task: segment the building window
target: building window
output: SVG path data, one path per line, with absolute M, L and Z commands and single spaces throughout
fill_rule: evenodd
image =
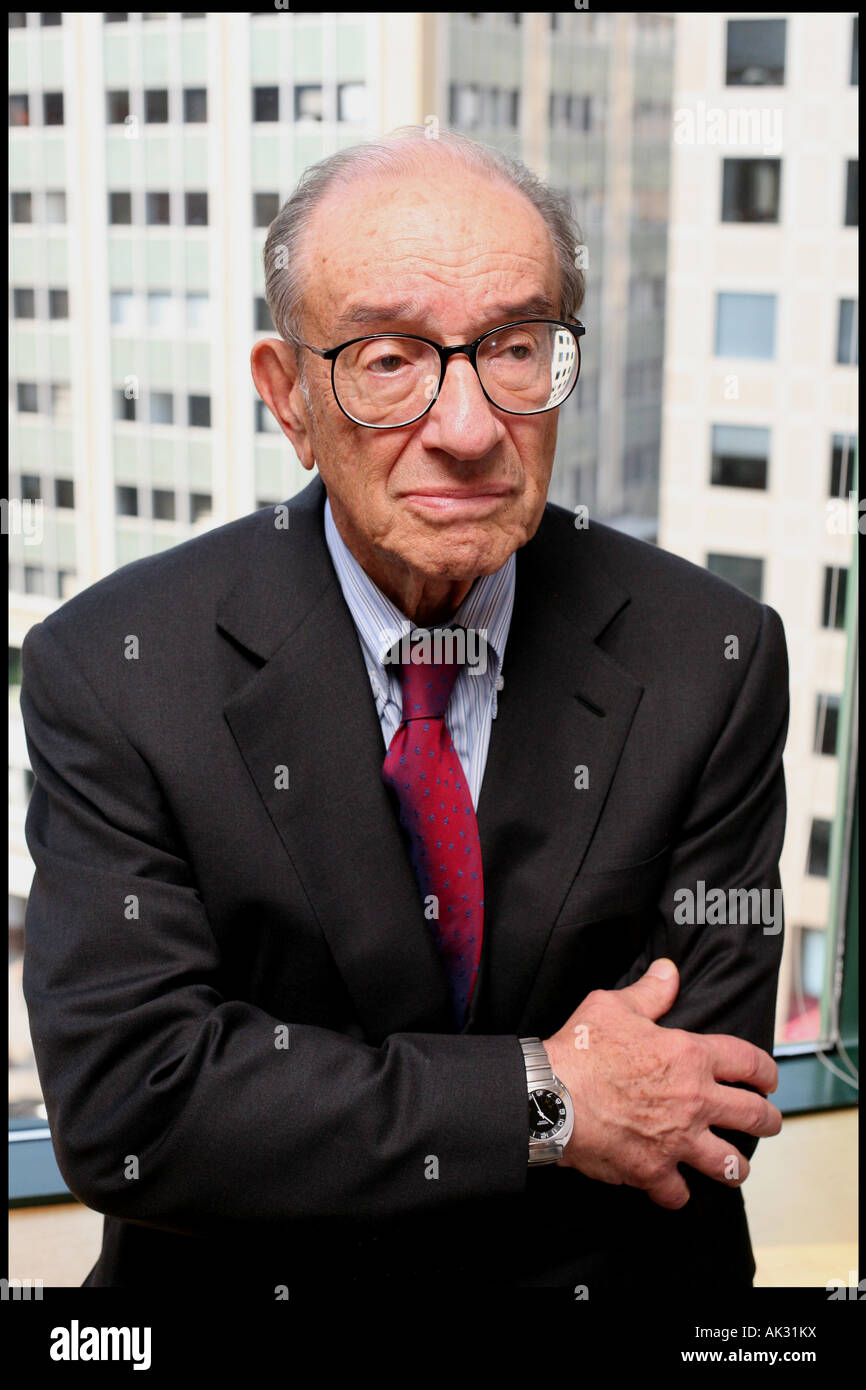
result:
M 26 12 L 8 12 L 8 28 L 26 28 Z
M 55 320 L 67 320 L 69 316 L 68 290 L 64 289 L 56 289 L 50 288 L 48 292 L 49 306 L 49 318 Z
M 323 117 L 323 89 L 321 84 L 299 85 L 294 87 L 294 117 L 296 121 L 321 121 Z
M 152 515 L 155 520 L 175 521 L 175 495 L 174 491 L 163 489 L 152 489 Z
M 211 516 L 212 512 L 212 494 L 196 493 L 191 493 L 189 497 L 189 522 L 194 524 Z
M 812 819 L 807 859 L 807 875 L 827 878 L 828 873 L 832 822 L 826 820 Z
M 9 687 L 21 686 L 22 681 L 22 670 L 21 651 L 19 647 L 8 646 L 8 655 Z
M 832 438 L 829 497 L 846 499 L 853 488 L 853 474 L 857 442 L 857 437 L 853 435 L 842 435 L 834 434 Z
M 207 88 L 186 88 L 183 92 L 183 118 L 185 123 L 207 123 Z
M 727 28 L 726 85 L 784 85 L 785 70 L 786 19 L 749 19 L 745 20 L 728 20 Z
M 73 509 L 75 505 L 74 494 L 74 483 L 73 479 L 55 478 L 54 483 L 54 505 L 58 508 Z
M 777 159 L 724 158 L 723 166 L 722 222 L 779 222 L 781 160 Z
M 39 475 L 31 475 L 23 474 L 20 480 L 20 493 L 22 501 L 34 502 L 41 499 L 41 480 Z
M 209 327 L 209 295 L 198 292 L 187 292 L 186 297 L 186 325 L 188 330 L 195 331 L 206 331 Z
M 106 12 L 104 15 L 104 22 L 108 23 L 119 22 L 128 22 L 128 13 L 122 13 Z
M 108 125 L 122 124 L 126 121 L 130 114 L 129 90 L 113 90 L 106 92 L 106 120 Z
M 62 21 L 62 12 L 40 12 L 40 23 L 42 27 L 57 26 L 61 25 Z
M 46 576 L 43 566 L 24 566 L 24 590 L 26 594 L 47 596 Z
M 144 118 L 146 123 L 167 123 L 169 118 L 168 107 L 168 89 L 145 89 L 144 94 Z
M 138 516 L 139 512 L 138 503 L 138 488 L 130 485 L 117 485 L 115 490 L 116 500 L 116 515 L 121 516 Z
M 732 293 L 717 293 L 715 354 L 719 356 L 772 360 L 775 352 L 775 324 L 776 296 L 772 294 Z
M 45 92 L 43 96 L 43 125 L 64 125 L 64 100 L 62 92 Z
M 859 223 L 858 216 L 858 207 L 859 161 L 848 159 L 846 163 L 846 185 L 845 204 L 844 225 L 857 227 Z
M 173 295 L 167 291 L 148 291 L 147 299 L 148 326 L 172 332 L 176 331 L 178 327 L 178 304 Z
M 72 397 L 70 384 L 66 383 L 52 382 L 50 386 L 50 402 L 51 418 L 58 420 L 70 420 L 72 415 Z
M 253 87 L 253 122 L 276 122 L 279 118 L 279 90 L 277 86 Z
M 54 225 L 66 225 L 66 195 L 64 191 L 46 191 L 45 196 L 45 219 L 47 223 Z
M 859 85 L 858 70 L 858 37 L 859 21 L 857 16 L 855 16 L 852 23 L 852 42 L 851 55 L 850 78 L 850 85 Z
M 255 331 L 259 331 L 274 332 L 275 330 L 266 299 L 258 295 L 254 301 L 254 325 Z
M 367 116 L 367 87 L 361 83 L 338 84 L 337 93 L 337 117 L 339 121 L 361 123 L 365 121 Z
M 110 292 L 110 320 L 112 325 L 128 328 L 137 327 L 135 297 L 131 291 L 120 291 L 116 290 Z
M 11 200 L 11 219 L 13 223 L 32 223 L 32 195 L 28 192 L 12 192 L 10 196 Z
M 208 226 L 208 192 L 185 192 L 185 222 L 187 226 Z
M 108 196 L 109 200 L 109 224 L 114 225 L 131 225 L 132 221 L 131 192 L 110 192 Z
M 451 84 L 449 88 L 449 124 L 465 130 L 477 128 L 481 123 L 481 95 L 477 84 Z
M 170 225 L 170 196 L 168 192 L 146 192 L 146 221 L 148 225 Z
M 19 412 L 28 413 L 37 413 L 39 408 L 38 403 L 38 391 L 37 384 L 32 382 L 18 382 L 16 388 L 17 408 Z
M 843 567 L 824 567 L 824 586 L 822 610 L 822 627 L 830 629 L 844 629 L 847 586 L 847 569 Z
M 281 433 L 280 425 L 264 401 L 257 398 L 254 403 L 254 409 L 255 429 L 256 433 L 273 434 Z
M 136 418 L 136 398 L 127 395 L 124 388 L 117 388 L 113 391 L 114 419 L 117 421 L 134 422 Z
M 267 228 L 278 214 L 280 208 L 279 195 L 275 193 L 253 193 L 253 218 L 254 226 L 258 228 Z
M 857 300 L 843 299 L 839 301 L 838 331 L 836 363 L 846 365 L 857 365 L 858 357 Z
M 9 94 L 9 126 L 14 127 L 29 126 L 29 97 L 25 94 Z
M 758 601 L 762 601 L 764 560 L 759 557 L 728 555 L 710 552 L 707 557 L 706 566 L 709 571 L 730 582 Z
M 31 288 L 14 288 L 13 293 L 13 316 L 18 319 L 35 319 L 35 291 Z
M 840 704 L 840 697 L 836 695 L 818 694 L 817 701 L 814 752 L 825 755 L 835 755 L 837 750 L 838 724 Z
M 172 425 L 174 420 L 173 405 L 173 396 L 171 392 L 151 391 L 149 397 L 149 411 L 148 416 L 150 424 Z
M 712 425 L 712 458 L 711 483 L 718 486 L 766 489 L 770 440 L 769 428 L 734 425 Z
M 190 426 L 209 428 L 211 423 L 210 412 L 210 397 L 205 395 L 188 395 L 188 421 Z

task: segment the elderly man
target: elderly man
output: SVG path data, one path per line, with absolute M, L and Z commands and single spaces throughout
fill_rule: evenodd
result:
M 546 503 L 561 405 L 579 372 L 581 280 L 568 204 L 517 164 L 463 138 L 409 129 L 377 145 L 354 147 L 314 165 L 271 227 L 265 250 L 268 300 L 281 338 L 257 342 L 251 360 L 256 386 L 314 480 L 298 497 L 126 566 L 64 605 L 25 640 L 22 703 L 36 778 L 26 829 L 36 871 L 26 925 L 25 994 L 58 1164 L 73 1193 L 106 1216 L 103 1250 L 88 1286 L 243 1287 L 270 1297 L 356 1283 L 392 1289 L 563 1286 L 600 1298 L 687 1275 L 703 1289 L 749 1286 L 755 1271 L 740 1189 L 758 1138 L 779 1132 L 772 1040 L 782 918 L 697 914 L 711 893 L 775 903 L 785 804 L 781 762 L 788 712 L 785 640 L 777 613 L 686 561 Z

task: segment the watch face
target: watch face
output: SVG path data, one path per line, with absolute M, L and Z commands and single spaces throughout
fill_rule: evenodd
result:
M 564 1099 L 557 1093 L 545 1088 L 540 1088 L 529 1093 L 529 1125 L 530 1139 L 546 1139 L 555 1138 L 565 1126 L 567 1115 Z

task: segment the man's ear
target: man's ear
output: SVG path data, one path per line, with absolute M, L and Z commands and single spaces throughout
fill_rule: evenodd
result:
M 300 385 L 298 368 L 293 347 L 281 339 L 268 338 L 255 342 L 251 352 L 251 369 L 254 382 L 260 396 L 276 419 L 282 431 L 290 440 L 303 467 L 310 471 L 315 465 L 314 449 L 309 434 L 308 413 Z

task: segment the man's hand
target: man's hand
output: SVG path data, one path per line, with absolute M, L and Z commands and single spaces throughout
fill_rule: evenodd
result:
M 679 976 L 673 961 L 654 961 L 642 978 L 622 990 L 592 991 L 558 1032 L 543 1042 L 554 1072 L 568 1088 L 575 1110 L 574 1132 L 558 1165 L 575 1168 L 593 1179 L 645 1189 L 654 1203 L 673 1210 L 689 1201 L 690 1191 L 676 1164 L 683 1162 L 719 1181 L 740 1185 L 750 1173 L 747 1159 L 710 1130 L 711 1125 L 760 1136 L 773 1136 L 781 1130 L 781 1112 L 761 1095 L 718 1083 L 743 1082 L 766 1094 L 778 1088 L 778 1069 L 771 1056 L 749 1042 L 726 1034 L 698 1034 L 662 1027 L 654 1021 L 671 1009 L 679 989 Z

